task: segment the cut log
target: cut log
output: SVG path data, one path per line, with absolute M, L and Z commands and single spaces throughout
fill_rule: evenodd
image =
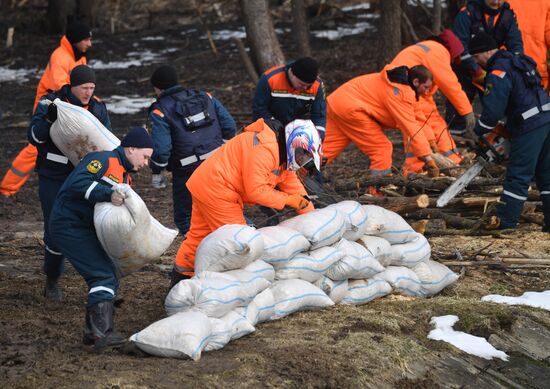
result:
M 423 194 L 415 197 L 374 197 L 366 195 L 359 197 L 359 202 L 363 204 L 370 204 L 377 205 L 397 213 L 402 213 L 411 212 L 416 210 L 426 208 L 430 202 L 428 195 Z
M 428 208 L 418 210 L 412 214 L 405 214 L 404 216 L 409 219 L 440 219 L 444 221 L 447 226 L 455 228 L 464 229 L 471 229 L 475 227 L 478 223 L 478 221 L 469 219 L 462 217 L 448 214 L 438 209 Z
M 442 219 L 424 219 L 412 224 L 411 223 L 412 228 L 417 232 L 429 236 L 439 231 L 443 231 L 447 229 L 446 221 Z

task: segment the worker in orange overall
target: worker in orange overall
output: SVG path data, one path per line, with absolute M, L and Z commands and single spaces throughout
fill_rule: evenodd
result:
M 507 0 L 516 15 L 520 31 L 523 39 L 524 53 L 535 60 L 537 65 L 537 69 L 541 75 L 544 88 L 548 90 L 548 81 L 549 77 L 548 66 L 548 51 L 550 48 L 550 0 Z
M 75 21 L 68 25 L 66 34 L 61 39 L 59 47 L 51 54 L 50 59 L 38 85 L 37 91 L 33 108 L 34 113 L 41 97 L 52 91 L 60 90 L 63 86 L 70 83 L 70 72 L 74 67 L 88 63 L 85 54 L 92 47 L 92 34 L 90 28 L 81 22 Z M 24 184 L 35 167 L 38 153 L 37 148 L 30 143 L 22 149 L 13 161 L 9 169 L 3 178 L 0 187 L 0 195 L 7 196 L 14 196 Z
M 425 119 L 418 103 L 419 98 L 432 88 L 432 75 L 424 65 L 418 65 L 411 68 L 404 66 L 393 68 L 388 65 L 381 72 L 364 75 L 348 81 L 327 97 L 328 103 L 326 136 L 323 146 L 323 154 L 329 164 L 352 142 L 370 159 L 369 176 L 391 175 L 393 145 L 384 133 L 384 129 L 399 128 L 405 136 L 405 150 L 412 152 L 424 162 L 423 167 L 431 177 L 439 176 L 439 169 L 431 155 L 432 150 L 423 130 Z
M 321 142 L 319 134 L 312 121 L 299 119 L 291 122 L 285 127 L 275 119 L 269 120 L 259 119 L 245 128 L 243 132 L 230 140 L 222 146 L 196 169 L 187 182 L 187 186 L 192 196 L 191 228 L 176 255 L 170 288 L 183 279 L 189 278 L 194 275 L 195 252 L 199 244 L 209 233 L 226 224 L 246 224 L 243 212 L 244 204 L 253 205 L 257 204 L 280 210 L 287 206 L 296 209 L 300 215 L 315 209 L 307 197 L 306 191 L 295 172 L 303 168 L 311 172 L 321 169 Z
M 458 151 L 454 140 L 448 128 L 448 124 L 439 112 L 433 97 L 439 88 L 442 92 L 453 105 L 458 113 L 464 118 L 467 130 L 472 131 L 475 125 L 475 118 L 472 106 L 451 66 L 452 62 L 458 59 L 464 50 L 462 43 L 451 30 L 445 30 L 441 34 L 407 47 L 397 54 L 389 65 L 393 67 L 402 66 L 412 67 L 416 65 L 423 65 L 429 69 L 433 77 L 433 85 L 428 93 L 420 96 L 419 103 L 427 121 L 427 125 L 422 128 L 433 151 L 438 152 L 457 164 L 461 162 L 463 158 Z M 410 152 L 405 156 L 404 171 L 415 172 L 421 172 L 425 163 Z

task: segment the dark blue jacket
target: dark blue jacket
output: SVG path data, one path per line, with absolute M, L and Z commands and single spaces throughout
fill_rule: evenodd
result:
M 153 173 L 159 173 L 166 167 L 176 175 L 187 175 L 199 166 L 202 161 L 208 157 L 209 153 L 221 146 L 224 142 L 235 136 L 236 130 L 236 123 L 229 113 L 217 99 L 204 92 L 186 89 L 181 86 L 176 86 L 164 91 L 150 108 L 149 117 L 152 127 L 152 136 L 154 144 L 154 152 L 151 159 L 151 166 Z
M 513 53 L 523 53 L 523 42 L 521 33 L 519 29 L 515 14 L 506 1 L 498 10 L 493 10 L 485 5 L 485 0 L 469 0 L 466 5 L 459 12 L 453 22 L 452 30 L 462 42 L 465 49 L 461 57 L 461 61 L 464 68 L 471 74 L 475 74 L 479 72 L 480 68 L 469 53 L 468 49 L 471 38 L 479 32 L 484 31 L 493 37 L 496 41 L 499 47 L 504 47 L 509 51 Z
M 496 126 L 499 120 L 506 116 L 507 120 L 506 126 L 512 137 L 532 130 L 550 122 L 550 97 L 544 90 L 541 84 L 541 78 L 537 71 L 535 62 L 529 57 L 522 55 L 516 55 L 504 50 L 499 50 L 488 60 L 484 95 L 482 99 L 483 109 L 482 114 L 476 125 L 475 132 L 479 135 L 489 132 Z
M 93 228 L 94 205 L 99 202 L 111 202 L 112 186 L 117 183 L 128 183 L 129 179 L 127 172 L 134 168 L 125 156 L 123 148 L 119 146 L 115 150 L 107 151 L 93 152 L 85 156 L 66 179 L 58 194 L 51 214 L 57 224 L 61 219 L 82 225 L 89 225 Z
M 50 93 L 42 97 L 32 117 L 30 127 L 28 131 L 28 141 L 38 148 L 38 155 L 35 169 L 39 175 L 55 180 L 62 181 L 70 174 L 74 167 L 68 159 L 55 145 L 49 136 L 51 124 L 46 119 L 46 114 L 48 109 L 47 105 L 42 103 L 45 99 L 52 101 L 58 98 L 63 101 L 88 109 L 107 129 L 111 130 L 111 124 L 105 104 L 93 96 L 87 106 L 83 106 L 80 102 L 70 91 L 70 85 L 65 85 L 58 91 Z

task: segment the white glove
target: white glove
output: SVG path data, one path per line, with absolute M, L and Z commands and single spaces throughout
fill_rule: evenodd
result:
M 158 174 L 152 174 L 151 186 L 154 188 L 158 189 L 162 189 L 166 188 L 167 184 L 167 180 L 166 179 L 162 173 Z

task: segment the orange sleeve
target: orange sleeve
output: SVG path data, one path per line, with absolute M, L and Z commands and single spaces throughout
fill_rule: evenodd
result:
M 547 12 L 545 22 L 545 31 L 544 29 L 545 43 L 547 48 L 550 48 L 550 5 L 547 10 Z
M 70 76 L 71 64 L 73 64 L 73 61 L 60 51 L 55 51 L 52 55 L 50 61 L 50 79 L 51 83 L 48 87 L 53 90 L 58 90 L 66 84 L 70 83 Z

